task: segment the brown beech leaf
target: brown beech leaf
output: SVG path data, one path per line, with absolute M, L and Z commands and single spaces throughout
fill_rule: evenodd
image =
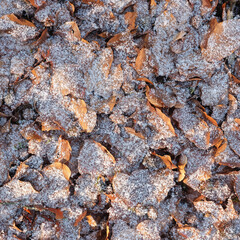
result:
M 151 84 L 154 85 L 153 82 L 148 79 L 144 77 L 140 78 L 135 79 L 138 81 L 143 81 Z
M 110 110 L 111 111 L 112 111 L 116 103 L 116 97 L 114 96 L 112 96 L 109 101 L 108 103 Z
M 222 152 L 226 149 L 227 145 L 227 139 L 225 138 L 222 142 L 221 144 L 217 149 L 215 153 L 215 157 L 216 157 Z
M 48 30 L 46 27 L 43 32 L 41 34 L 38 40 L 37 40 L 32 44 L 36 46 L 37 46 L 42 43 L 47 39 L 48 31 Z
M 79 215 L 74 224 L 75 227 L 78 226 L 79 222 L 81 222 L 85 217 L 87 213 L 86 209 L 82 214 Z
M 173 164 L 170 156 L 169 155 L 165 155 L 163 156 L 159 155 L 154 152 L 152 154 L 160 158 L 161 158 L 161 159 L 164 163 L 168 169 L 176 169 L 177 167 L 177 166 Z
M 128 29 L 131 30 L 135 28 L 135 21 L 137 17 L 137 13 L 135 12 L 127 12 L 125 15 L 125 22 L 128 26 Z
M 175 131 L 171 123 L 171 121 L 169 117 L 168 117 L 163 113 L 162 112 L 160 109 L 156 108 L 156 112 L 162 119 L 167 125 L 170 131 L 175 135 L 176 135 Z
M 11 117 L 1 128 L 1 133 L 6 133 L 10 131 L 11 123 Z
M 96 221 L 94 219 L 91 215 L 87 215 L 89 216 L 86 216 L 88 224 L 93 228 L 95 228 L 97 225 Z
M 239 200 L 240 200 L 240 174 L 236 174 L 235 176 L 234 187 L 235 192 Z
M 182 31 L 181 31 L 177 34 L 176 35 L 173 39 L 173 42 L 177 41 L 181 39 L 185 36 L 186 32 Z
M 73 35 L 79 40 L 81 40 L 81 36 L 80 31 L 76 22 L 67 22 L 65 23 L 71 26 L 73 31 Z
M 199 108 L 197 108 L 201 113 L 205 119 L 206 119 L 211 122 L 211 123 L 217 127 L 218 127 L 218 125 L 215 119 L 214 119 L 206 113 L 206 112 Z
M 47 166 L 47 168 L 54 168 L 62 170 L 64 177 L 69 181 L 71 175 L 71 171 L 68 166 L 62 163 L 58 162 L 55 162 Z
M 142 139 L 146 139 L 145 138 L 140 132 L 138 134 L 133 128 L 127 127 L 125 127 L 126 132 L 129 132 L 127 133 L 132 134 Z
M 33 28 L 37 27 L 31 22 L 25 19 L 19 19 L 13 14 L 8 14 L 10 15 L 6 15 L 10 20 L 20 25 L 26 25 L 24 26 L 35 27 Z
M 185 177 L 185 167 L 187 163 L 187 157 L 184 155 L 183 154 L 180 158 L 178 166 L 179 171 L 179 175 L 178 180 L 179 182 L 183 180 Z
M 239 126 L 240 124 L 240 118 L 235 118 L 234 120 Z
M 82 0 L 82 3 L 89 4 L 87 5 L 96 4 L 102 6 L 104 6 L 104 3 L 102 1 L 98 0 Z
M 115 46 L 121 43 L 122 42 L 122 38 L 123 34 L 121 33 L 119 33 L 114 36 L 107 42 L 107 46 L 110 47 Z
M 146 62 L 146 52 L 145 48 L 142 48 L 139 52 L 137 57 L 136 60 L 135 67 L 136 71 L 138 71 L 142 70 L 142 69 L 144 65 L 145 60 Z
M 70 143 L 66 140 L 61 138 L 63 137 L 61 135 L 58 140 L 58 144 L 57 148 L 58 158 L 54 161 L 62 162 L 60 161 L 65 160 L 69 161 L 70 159 L 72 149 L 71 148 Z
M 42 140 L 42 132 L 39 130 L 38 130 L 36 126 L 32 124 L 27 125 L 24 129 L 20 131 L 21 135 L 27 140 L 35 140 L 39 142 L 43 141 Z
M 68 1 L 68 6 L 67 7 L 69 11 L 71 14 L 72 16 L 75 11 L 75 7 L 74 4 L 73 4 L 69 2 Z
M 109 161 L 111 161 L 115 164 L 116 163 L 115 159 L 111 153 L 106 149 L 108 148 L 106 148 L 101 144 L 99 142 L 93 141 L 97 146 L 101 148 L 101 150 L 107 154 L 110 158 L 111 160 Z
M 63 213 L 60 209 L 50 208 L 44 208 L 47 210 L 55 214 L 55 216 L 56 220 L 60 220 L 64 218 Z
M 153 7 L 157 6 L 156 2 L 154 1 L 156 0 L 151 0 L 150 2 L 150 6 Z
M 57 124 L 47 121 L 43 121 L 41 122 L 42 128 L 41 127 L 42 131 L 46 131 L 57 130 L 61 130 L 61 129 Z
M 155 90 L 149 88 L 149 86 L 146 86 L 146 96 L 149 102 L 156 107 L 159 107 L 160 108 L 165 106 L 161 99 L 158 97 L 155 91 Z
M 240 84 L 240 80 L 236 77 L 233 75 L 231 75 L 232 78 L 235 83 Z

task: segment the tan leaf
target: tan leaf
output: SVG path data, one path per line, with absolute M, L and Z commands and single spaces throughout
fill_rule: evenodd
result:
M 39 130 L 38 130 L 36 126 L 32 124 L 31 124 L 27 126 L 22 130 L 20 131 L 21 135 L 27 140 L 35 140 L 39 142 L 43 141 L 42 140 L 42 132 Z
M 110 39 L 107 43 L 107 46 L 110 47 L 115 46 L 121 43 L 122 41 L 121 40 L 123 35 L 121 34 L 123 33 L 119 33 L 117 34 Z
M 31 22 L 25 19 L 19 19 L 13 14 L 8 14 L 10 15 L 6 15 L 10 20 L 20 25 L 26 25 L 24 26 L 35 27 L 33 28 L 37 27 Z
M 75 227 L 78 226 L 79 222 L 81 222 L 85 217 L 87 213 L 86 209 L 82 214 L 79 215 L 74 224 Z
M 11 117 L 1 128 L 1 133 L 6 133 L 10 131 L 11 123 Z
M 227 141 L 226 138 L 225 138 L 222 143 L 220 147 L 218 147 L 215 153 L 215 157 L 216 157 L 222 152 L 226 149 L 227 145 Z
M 185 177 L 185 167 L 187 163 L 187 157 L 184 155 L 183 154 L 180 158 L 178 166 L 179 171 L 179 175 L 178 180 L 179 182 L 183 180 Z
M 173 43 L 174 42 L 181 39 L 185 36 L 186 32 L 182 31 L 181 31 L 177 34 L 176 35 L 173 39 Z
M 153 7 L 157 6 L 156 2 L 154 1 L 156 0 L 151 0 L 150 2 L 150 6 Z
M 157 156 L 157 157 L 161 158 L 161 159 L 164 163 L 168 169 L 175 169 L 178 167 L 172 163 L 171 156 L 167 155 L 162 156 L 157 154 L 154 152 L 153 151 L 153 155 Z
M 94 219 L 91 215 L 87 215 L 89 216 L 86 216 L 88 223 L 91 227 L 95 228 L 97 225 L 96 221 Z
M 73 4 L 70 2 L 68 2 L 68 9 L 72 16 L 75 11 L 75 8 L 74 4 Z
M 70 143 L 66 140 L 62 139 L 62 136 L 60 136 L 58 140 L 58 144 L 57 148 L 58 158 L 54 161 L 62 162 L 60 161 L 65 160 L 69 161 L 70 159 L 72 149 L 71 148 Z
M 38 40 L 36 40 L 33 44 L 37 46 L 42 43 L 47 39 L 48 31 L 48 30 L 46 27 L 45 29 L 41 34 Z
M 116 97 L 114 96 L 112 96 L 109 101 L 108 103 L 110 110 L 111 111 L 112 111 L 116 103 Z
M 101 150 L 107 154 L 110 158 L 113 163 L 115 164 L 116 163 L 115 159 L 112 155 L 107 149 L 108 148 L 106 148 L 101 144 L 99 142 L 93 141 L 97 146 L 101 148 Z
M 102 6 L 104 6 L 104 3 L 102 1 L 98 0 L 82 0 L 82 3 L 89 4 L 87 5 L 96 4 Z
M 64 177 L 68 180 L 69 180 L 71 175 L 71 171 L 68 166 L 62 163 L 58 162 L 55 162 L 47 166 L 47 168 L 55 168 L 61 170 L 62 170 Z
M 240 80 L 236 77 L 233 75 L 231 75 L 232 78 L 235 83 L 240 84 Z
M 155 90 L 150 89 L 149 86 L 146 86 L 146 96 L 149 102 L 156 107 L 159 107 L 160 108 L 165 106 L 161 99 L 157 96 L 156 92 L 154 92 Z
M 133 128 L 127 127 L 125 127 L 126 132 L 129 132 L 127 133 L 132 134 L 142 139 L 146 139 L 145 138 L 140 132 L 138 134 Z
M 125 23 L 128 24 L 128 29 L 131 30 L 135 28 L 135 21 L 137 17 L 137 13 L 135 12 L 127 12 L 125 15 Z
M 55 214 L 55 216 L 56 220 L 60 220 L 64 218 L 63 213 L 60 209 L 50 208 L 44 208 L 47 210 Z
M 168 117 L 163 113 L 162 112 L 160 109 L 156 108 L 156 112 L 162 119 L 167 125 L 168 126 L 170 131 L 175 135 L 176 135 L 175 131 L 171 123 L 171 121 L 169 117 Z
M 240 118 L 235 118 L 234 120 L 239 126 L 240 124 Z
M 135 79 L 138 81 L 143 81 L 151 84 L 154 85 L 153 82 L 148 79 L 144 77 L 140 78 Z
M 46 131 L 57 130 L 61 130 L 61 128 L 56 124 L 51 122 L 45 121 L 43 121 L 41 122 L 42 128 L 41 127 L 42 131 Z
M 79 40 L 81 40 L 81 36 L 80 31 L 76 22 L 67 22 L 65 23 L 71 26 L 73 31 L 73 35 Z
M 206 119 L 211 122 L 211 123 L 217 127 L 218 127 L 218 125 L 215 119 L 214 119 L 206 113 L 206 112 L 199 108 L 197 108 L 201 113 L 205 119 Z
M 139 52 L 137 58 L 136 57 L 135 69 L 138 71 L 142 70 L 142 69 L 144 65 L 145 60 L 146 62 L 146 52 L 145 48 L 142 48 Z

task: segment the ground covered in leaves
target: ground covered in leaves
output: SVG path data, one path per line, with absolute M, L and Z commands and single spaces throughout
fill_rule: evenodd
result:
M 0 239 L 12 240 L 16 239 L 109 240 L 169 240 L 199 239 L 235 240 L 240 239 L 240 8 L 239 1 L 227 0 L 72 0 L 1 0 L 0 5 L 0 221 Z

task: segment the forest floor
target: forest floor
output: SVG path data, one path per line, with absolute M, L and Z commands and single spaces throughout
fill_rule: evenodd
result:
M 240 240 L 240 2 L 232 0 L 80 0 L 1 0 L 0 8 L 0 165 L 0 239 L 43 240 L 55 239 L 68 240 L 186 240 L 215 240 Z

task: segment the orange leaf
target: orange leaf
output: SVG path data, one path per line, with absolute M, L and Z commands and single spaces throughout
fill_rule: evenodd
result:
M 219 148 L 218 147 L 215 153 L 215 158 L 217 156 L 226 149 L 227 145 L 227 142 L 226 137 L 223 141 L 223 142 Z
M 143 81 L 151 84 L 154 85 L 153 82 L 148 79 L 144 77 L 136 79 L 138 81 Z
M 235 83 L 240 84 L 240 80 L 233 75 L 231 75 L 232 78 Z
M 137 17 L 137 13 L 135 12 L 127 12 L 125 15 L 125 23 L 128 24 L 128 29 L 131 30 L 135 28 L 135 21 Z
M 22 130 L 20 132 L 23 137 L 27 140 L 35 140 L 39 142 L 43 141 L 42 140 L 42 132 L 36 128 L 36 126 L 32 124 L 29 125 Z
M 154 7 L 158 5 L 156 3 L 155 0 L 151 0 L 150 3 L 151 7 Z
M 74 224 L 75 227 L 78 226 L 79 222 L 81 222 L 83 220 L 87 213 L 86 209 L 82 214 L 79 215 Z
M 214 119 L 210 116 L 204 111 L 202 109 L 198 108 L 198 110 L 202 113 L 203 117 L 209 121 L 214 125 L 217 127 L 218 127 L 218 125 L 215 119 Z
M 55 214 L 55 216 L 56 220 L 60 220 L 64 218 L 63 213 L 60 209 L 51 208 L 47 208 L 45 209 Z
M 41 122 L 42 126 L 42 131 L 46 131 L 57 130 L 61 130 L 61 129 L 57 124 L 53 123 L 52 123 L 45 121 L 46 122 Z
M 93 217 L 91 215 L 87 215 L 89 216 L 86 216 L 88 222 L 91 227 L 93 227 L 93 228 L 97 226 L 97 224 Z
M 157 96 L 156 92 L 153 92 L 156 90 L 152 90 L 148 87 L 150 86 L 146 86 L 146 96 L 149 102 L 156 107 L 163 107 L 165 106 L 161 99 Z
M 98 0 L 82 0 L 82 3 L 89 4 L 87 5 L 96 4 L 102 6 L 104 6 L 104 3 L 102 1 Z
M 68 161 L 69 161 L 72 149 L 71 148 L 70 143 L 66 140 L 62 139 L 62 136 L 60 136 L 58 140 L 57 152 L 59 156 L 58 159 L 54 160 L 59 162 L 64 159 Z
M 141 133 L 137 133 L 134 129 L 129 127 L 125 127 L 126 132 L 129 132 L 127 133 L 132 134 L 142 139 L 146 139 L 145 138 Z
M 177 166 L 173 164 L 170 156 L 169 155 L 165 155 L 163 156 L 159 155 L 154 152 L 152 154 L 160 158 L 161 158 L 161 159 L 164 163 L 168 169 L 176 169 L 177 167 Z
M 167 125 L 168 126 L 170 131 L 175 135 L 176 135 L 175 131 L 171 123 L 171 121 L 169 117 L 168 117 L 163 113 L 162 112 L 160 109 L 156 108 L 156 112 L 162 119 Z
M 139 52 L 137 58 L 136 57 L 135 69 L 138 71 L 142 70 L 144 62 L 146 61 L 146 52 L 145 48 L 142 48 Z
M 75 7 L 72 3 L 68 2 L 68 9 L 70 12 L 72 16 L 75 11 Z
M 62 170 L 64 177 L 68 180 L 69 180 L 71 175 L 71 171 L 68 166 L 62 163 L 58 162 L 55 162 L 47 166 L 47 168 L 54 168 Z
M 46 27 L 45 29 L 41 34 L 38 40 L 33 43 L 33 44 L 37 46 L 38 45 L 42 43 L 47 39 L 48 30 Z
M 239 118 L 235 118 L 234 120 L 239 126 L 240 124 L 240 119 Z
M 13 14 L 8 14 L 10 15 L 6 15 L 10 20 L 20 25 L 23 25 L 31 27 L 36 27 L 33 23 L 25 19 L 19 19 Z
M 122 35 L 123 37 L 122 33 L 119 33 L 117 34 L 108 41 L 107 44 L 108 47 L 115 46 L 121 43 L 122 41 Z
M 79 40 L 81 40 L 81 36 L 80 31 L 76 22 L 66 22 L 66 24 L 71 25 L 73 31 L 73 35 Z
M 116 103 L 116 97 L 114 96 L 113 95 L 108 103 L 110 110 L 111 111 L 112 111 Z
M 179 171 L 179 175 L 178 180 L 179 182 L 183 180 L 185 177 L 185 167 L 187 163 L 187 157 L 184 155 L 183 154 L 180 158 L 178 166 Z
M 106 153 L 111 159 L 111 161 L 115 164 L 116 163 L 115 159 L 112 155 L 107 149 L 108 148 L 106 148 L 98 142 L 94 141 L 95 144 L 99 146 L 97 147 L 100 147 L 102 151 Z

